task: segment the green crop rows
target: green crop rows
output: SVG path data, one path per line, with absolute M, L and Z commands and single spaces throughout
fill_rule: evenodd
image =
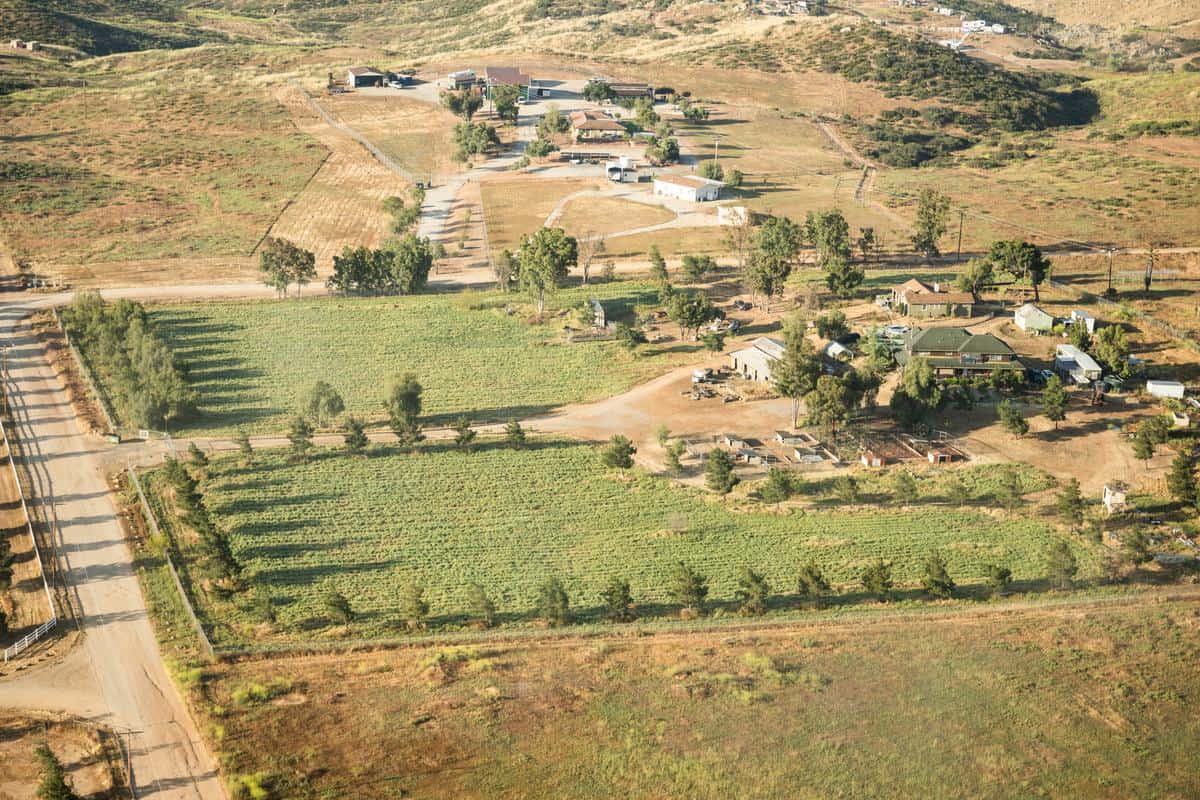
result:
M 214 462 L 204 486 L 207 504 L 225 529 L 251 583 L 274 598 L 282 628 L 295 632 L 321 628 L 321 599 L 329 588 L 343 592 L 363 615 L 355 625 L 358 634 L 377 635 L 395 623 L 400 588 L 411 580 L 425 585 L 435 618 L 465 613 L 464 587 L 473 580 L 484 586 L 503 613 L 519 617 L 532 609 L 537 585 L 552 574 L 561 577 L 579 609 L 597 607 L 599 589 L 612 574 L 629 579 L 638 602 L 667 602 L 666 576 L 675 562 L 682 559 L 710 577 L 714 600 L 730 599 L 743 564 L 764 571 L 778 591 L 792 592 L 796 567 L 817 559 L 833 582 L 852 589 L 861 566 L 877 557 L 894 560 L 897 583 L 912 585 L 919 580 L 922 559 L 933 547 L 943 551 L 959 583 L 980 582 L 985 563 L 1009 565 L 1018 581 L 1041 578 L 1043 552 L 1056 533 L 1039 522 L 990 515 L 987 511 L 929 508 L 907 513 L 882 509 L 863 513 L 829 511 L 783 514 L 731 512 L 701 492 L 637 472 L 626 477 L 601 468 L 593 446 L 553 440 L 516 452 L 491 443 L 472 455 L 428 445 L 413 454 L 386 452 L 365 459 L 326 453 L 309 463 L 289 464 L 282 454 L 261 453 L 249 468 L 230 455 Z M 242 601 L 209 600 L 208 619 L 252 624 L 255 618 Z M 1081 574 L 1096 574 L 1095 553 L 1078 547 Z M 216 636 L 237 640 L 244 635 L 228 629 Z
M 539 413 L 567 403 L 594 400 L 617 393 L 662 371 L 664 364 L 692 347 L 659 353 L 651 347 L 635 358 L 614 342 L 560 343 L 561 320 L 534 325 L 527 322 L 524 296 L 493 293 L 357 299 L 312 299 L 154 307 L 152 315 L 169 345 L 190 370 L 190 379 L 200 393 L 200 414 L 183 424 L 188 434 L 226 432 L 239 425 L 254 433 L 283 431 L 302 393 L 318 380 L 328 381 L 343 394 L 349 412 L 372 417 L 382 416 L 382 399 L 388 380 L 407 371 L 415 372 L 425 388 L 425 412 L 443 423 L 461 413 L 477 419 L 504 419 Z M 613 283 L 560 292 L 554 299 L 561 308 L 595 295 L 605 300 L 610 316 L 628 317 L 638 304 L 652 302 L 653 294 L 647 284 Z M 513 314 L 505 313 L 505 305 L 523 306 Z

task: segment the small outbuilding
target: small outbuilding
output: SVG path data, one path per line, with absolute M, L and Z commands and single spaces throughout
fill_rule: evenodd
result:
M 918 318 L 961 317 L 973 317 L 975 298 L 970 292 L 933 292 L 931 293 L 909 294 L 907 298 L 907 315 Z
M 1028 333 L 1041 334 L 1050 332 L 1053 327 L 1054 319 L 1051 315 L 1031 303 L 1027 303 L 1014 310 L 1014 322 L 1019 329 Z
M 723 184 L 719 181 L 694 176 L 660 175 L 654 178 L 653 185 L 654 194 L 690 202 L 697 202 L 714 201 L 719 199 L 720 190 Z
M 1177 381 L 1161 380 L 1148 380 L 1146 383 L 1146 390 L 1152 396 L 1162 398 L 1166 398 L 1183 399 L 1185 392 L 1185 387 L 1183 383 Z
M 382 87 L 386 77 L 384 73 L 372 67 L 366 66 L 354 67 L 348 69 L 346 85 L 351 88 L 374 87 Z
M 760 337 L 751 342 L 748 346 L 730 353 L 732 370 L 744 378 L 765 383 L 771 380 L 773 363 L 783 357 L 785 350 L 784 343 L 776 339 L 765 337 Z
M 1072 324 L 1076 324 L 1083 325 L 1089 334 L 1094 333 L 1095 329 L 1096 321 L 1095 317 L 1086 311 L 1077 309 L 1072 311 L 1070 317 Z
M 1127 488 L 1124 484 L 1118 483 L 1107 484 L 1103 487 L 1102 498 L 1102 502 L 1108 514 L 1110 515 L 1124 511 L 1127 507 L 1126 494 Z

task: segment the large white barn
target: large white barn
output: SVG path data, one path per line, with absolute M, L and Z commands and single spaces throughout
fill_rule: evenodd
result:
M 730 353 L 731 365 L 733 371 L 748 379 L 766 383 L 771 381 L 773 362 L 782 358 L 786 348 L 783 342 L 767 337 L 759 337 L 745 347 Z

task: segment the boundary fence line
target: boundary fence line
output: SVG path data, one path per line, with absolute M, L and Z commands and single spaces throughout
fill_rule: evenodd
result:
M 55 628 L 58 622 L 57 610 L 46 577 L 45 566 L 32 524 L 32 520 L 13 456 L 11 443 L 7 434 L 7 425 L 0 418 L 0 436 L 6 451 L 6 457 L 19 496 L 21 508 L 26 520 L 26 530 L 31 539 L 50 613 L 50 619 L 3 651 L 3 661 L 8 662 L 30 647 Z M 3 393 L 6 408 L 10 407 L 8 401 L 8 372 L 6 363 L 3 368 L 3 375 L 0 379 L 0 389 Z
M 52 307 L 51 311 L 56 324 L 80 373 L 83 377 L 89 391 L 100 408 L 109 432 L 117 433 L 118 429 L 109 405 L 107 396 L 101 393 L 93 377 L 90 364 L 75 345 L 63 324 L 57 308 Z
M 322 106 L 296 79 L 292 78 L 287 82 L 300 92 L 312 109 L 328 124 L 353 139 L 365 149 L 381 164 L 410 183 L 416 183 L 417 179 L 413 173 L 402 167 L 354 129 L 339 121 Z
M 179 594 L 188 617 L 199 638 L 202 649 L 209 660 L 214 658 L 214 648 L 197 616 L 169 551 L 170 542 L 165 542 L 163 555 L 174 584 Z M 155 514 L 145 494 L 140 480 L 132 467 L 128 467 L 127 472 L 138 496 L 143 514 L 155 539 L 165 541 L 162 530 L 158 524 Z

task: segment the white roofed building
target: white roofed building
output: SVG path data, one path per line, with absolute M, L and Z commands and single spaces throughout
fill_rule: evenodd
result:
M 771 381 L 773 363 L 783 357 L 785 350 L 784 342 L 767 337 L 759 337 L 746 346 L 729 354 L 733 371 L 747 379 L 766 383 Z

